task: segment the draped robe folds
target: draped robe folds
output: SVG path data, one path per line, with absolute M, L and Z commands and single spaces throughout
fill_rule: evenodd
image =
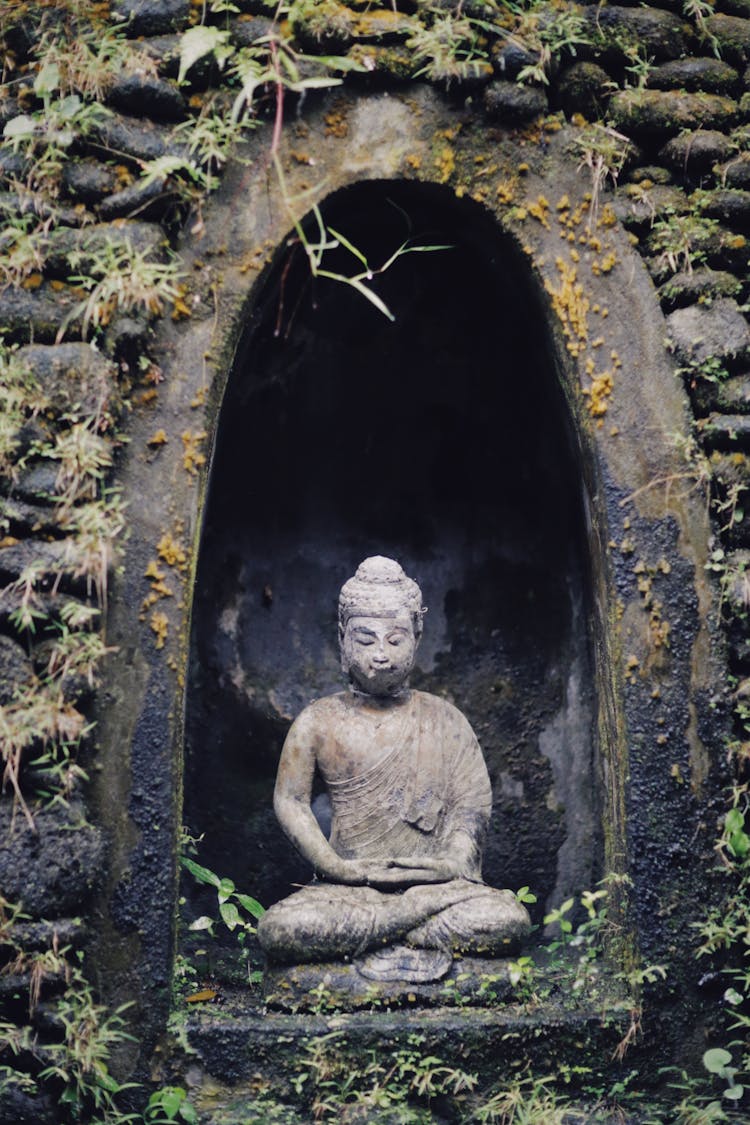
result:
M 432 857 L 445 854 L 446 842 L 455 831 L 464 830 L 475 844 L 471 869 L 465 872 L 466 878 L 481 882 L 481 850 L 491 810 L 491 788 L 484 759 L 472 729 L 461 713 L 444 699 L 414 691 L 404 709 L 404 721 L 393 746 L 375 766 L 359 776 L 338 780 L 324 777 L 332 805 L 331 845 L 343 858 L 385 860 L 396 857 Z
M 273 961 L 301 962 L 358 956 L 389 943 L 404 943 L 422 950 L 437 950 L 444 959 L 439 971 L 428 970 L 434 977 L 446 971 L 452 949 L 494 954 L 506 951 L 528 933 L 528 915 L 511 892 L 485 887 L 481 874 L 482 850 L 492 805 L 490 782 L 482 753 L 469 723 L 455 707 L 439 697 L 414 691 L 402 708 L 402 725 L 391 733 L 392 746 L 367 771 L 348 777 L 334 776 L 334 768 L 349 757 L 346 734 L 346 697 L 334 696 L 311 704 L 298 719 L 318 747 L 317 759 L 332 805 L 330 844 L 342 858 L 386 863 L 391 859 L 412 859 L 418 868 L 420 858 L 451 857 L 451 840 L 458 832 L 473 844 L 462 877 L 429 885 L 430 916 L 415 927 L 399 925 L 412 890 L 379 890 L 368 886 L 315 882 L 271 907 L 258 927 L 259 941 Z M 329 754 L 319 751 L 325 741 Z

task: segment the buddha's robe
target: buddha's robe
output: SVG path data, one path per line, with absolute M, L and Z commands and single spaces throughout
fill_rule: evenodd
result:
M 383 891 L 367 886 L 315 882 L 270 908 L 258 926 L 259 941 L 273 961 L 304 962 L 340 957 L 356 957 L 390 943 L 405 943 L 414 948 L 494 954 L 513 951 L 529 929 L 528 915 L 512 893 L 484 886 L 481 876 L 482 848 L 492 806 L 490 781 L 480 747 L 467 720 L 454 706 L 439 697 L 414 691 L 402 709 L 403 722 L 381 760 L 361 774 L 343 779 L 323 776 L 332 805 L 330 844 L 342 858 L 380 862 L 407 857 L 419 868 L 419 859 L 451 856 L 451 839 L 457 832 L 471 840 L 473 847 L 462 877 L 406 889 Z M 317 710 L 323 723 L 329 722 L 336 696 L 312 704 L 302 715 L 315 728 Z M 423 901 L 429 894 L 429 916 L 415 925 L 409 921 L 409 901 Z M 345 730 L 334 735 L 345 745 Z

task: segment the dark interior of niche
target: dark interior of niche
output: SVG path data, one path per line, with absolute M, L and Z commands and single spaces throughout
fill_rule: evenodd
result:
M 450 248 L 403 255 L 369 283 L 396 316 L 392 323 L 349 284 L 312 278 L 298 240 L 283 245 L 261 286 L 225 397 L 215 446 L 195 594 L 186 720 L 185 821 L 194 835 L 203 834 L 200 860 L 269 906 L 311 875 L 274 823 L 272 795 L 277 758 L 291 720 L 311 699 L 342 688 L 336 640 L 336 606 L 339 586 L 368 554 L 393 554 L 421 584 L 429 611 L 412 686 L 449 696 L 468 716 L 482 743 L 493 783 L 495 807 L 486 853 L 485 879 L 498 886 L 532 886 L 542 905 L 577 881 L 589 885 L 596 869 L 596 831 L 592 828 L 591 707 L 586 571 L 579 468 L 536 291 L 500 231 L 476 204 L 418 185 L 375 181 L 334 194 L 323 209 L 328 227 L 342 232 L 376 268 L 403 243 Z M 553 735 L 564 719 L 572 666 L 579 669 L 579 730 Z M 324 266 L 348 274 L 360 265 L 344 248 L 327 254 Z M 565 765 L 566 739 L 587 742 L 574 769 Z M 567 849 L 580 854 L 567 877 L 559 860 Z M 569 836 L 577 817 L 586 826 L 579 842 Z

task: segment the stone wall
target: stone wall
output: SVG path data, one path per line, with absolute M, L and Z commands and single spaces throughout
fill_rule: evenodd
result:
M 55 1079 L 31 1087 L 65 1038 L 60 1021 L 67 970 L 51 965 L 42 978 L 42 1002 L 27 1016 L 32 974 L 51 944 L 90 949 L 87 975 L 95 980 L 105 956 L 125 964 L 145 929 L 168 962 L 176 866 L 161 863 L 163 843 L 148 844 L 136 869 L 121 858 L 134 831 L 159 832 L 173 855 L 176 824 L 158 821 L 170 798 L 146 760 L 134 793 L 128 791 L 87 721 L 119 701 L 140 661 L 158 662 L 173 641 L 184 654 L 187 638 L 169 633 L 172 610 L 192 578 L 197 527 L 183 527 L 168 504 L 153 518 L 152 548 L 127 555 L 130 595 L 143 582 L 143 637 L 118 637 L 117 677 L 107 676 L 101 615 L 123 525 L 135 525 L 144 513 L 122 511 L 108 489 L 119 480 L 122 444 L 140 433 L 159 492 L 204 489 L 207 438 L 200 424 L 174 435 L 153 423 L 152 407 L 177 392 L 163 377 L 165 351 L 188 320 L 209 337 L 215 302 L 221 302 L 221 252 L 200 266 L 201 232 L 213 206 L 202 191 L 223 160 L 183 128 L 210 104 L 224 122 L 237 94 L 215 56 L 205 52 L 178 84 L 181 36 L 202 14 L 184 0 L 124 0 L 117 5 L 23 6 L 2 18 L 11 78 L 0 106 L 7 141 L 0 154 L 8 253 L 0 315 L 7 345 L 0 576 L 8 586 L 0 604 L 6 779 L 2 816 L 10 842 L 0 857 L 0 888 L 8 901 L 21 901 L 27 918 L 4 928 L 12 971 L 0 978 L 8 1019 L 18 1028 L 3 1111 L 7 1121 L 61 1121 Z M 750 216 L 747 61 L 750 53 L 750 20 L 741 0 L 718 3 L 716 13 L 687 19 L 673 2 L 657 7 L 539 5 L 523 18 L 500 12 L 493 32 L 483 3 L 444 18 L 417 4 L 400 15 L 297 1 L 283 27 L 306 55 L 297 78 L 322 74 L 314 56 L 337 53 L 359 64 L 346 78 L 348 98 L 428 82 L 493 142 L 510 135 L 539 153 L 563 126 L 569 131 L 591 207 L 623 225 L 652 275 L 665 317 L 665 341 L 676 359 L 695 413 L 695 448 L 685 449 L 685 481 L 710 490 L 714 503 L 714 568 L 720 577 L 730 666 L 742 699 L 749 658 L 744 577 L 750 545 L 750 520 L 742 502 L 748 483 L 750 333 L 745 314 Z M 49 36 L 101 45 L 114 21 L 125 20 L 107 71 L 101 51 L 94 69 L 102 76 L 72 103 L 60 52 L 44 55 Z M 208 16 L 222 46 L 247 47 L 273 26 L 262 0 L 240 0 L 240 14 Z M 435 151 L 447 187 L 483 202 L 482 188 L 465 186 L 447 135 Z M 314 89 L 285 93 L 286 129 L 299 128 L 320 106 Z M 155 956 L 144 967 L 158 1018 L 168 1004 L 168 984 Z M 259 88 L 258 118 L 271 122 L 280 105 L 266 73 Z M 148 881 L 165 910 L 143 923 L 137 881 Z M 606 380 L 589 390 L 591 424 L 604 420 L 609 392 Z M 165 660 L 149 691 L 174 693 L 175 680 Z M 138 970 L 131 964 L 109 1004 L 132 995 Z M 333 99 L 322 109 L 331 134 L 346 126 Z M 180 484 L 160 454 L 169 442 L 179 450 Z M 725 755 L 705 716 L 700 716 L 715 763 Z M 559 202 L 553 189 L 535 203 L 543 222 Z M 245 270 L 263 267 L 268 248 L 259 243 Z M 177 246 L 191 273 L 177 277 L 172 254 Z M 597 267 L 605 279 L 616 265 L 602 254 Z M 513 182 L 506 180 L 507 208 L 518 207 Z M 83 109 L 102 102 L 109 112 L 84 116 Z M 707 803 L 712 831 L 722 808 Z M 88 1087 L 81 1096 L 88 1113 L 95 1096 Z M 316 159 L 295 142 L 300 163 Z M 121 1047 L 122 1072 L 134 1059 Z M 148 1025 L 147 1054 L 158 1030 Z M 84 89 L 80 68 L 71 89 Z M 102 673 L 106 691 L 93 696 Z

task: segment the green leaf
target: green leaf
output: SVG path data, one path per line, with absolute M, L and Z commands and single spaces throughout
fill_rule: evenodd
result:
M 221 903 L 225 902 L 235 891 L 235 883 L 230 879 L 225 877 L 220 879 L 218 886 L 218 892 L 219 902 Z
M 6 139 L 11 140 L 18 140 L 30 137 L 34 134 L 36 127 L 36 122 L 30 115 L 22 114 L 10 119 L 4 126 L 3 134 Z
M 185 1101 L 180 1107 L 179 1113 L 181 1118 L 189 1125 L 198 1125 L 198 1118 L 196 1110 L 189 1101 Z
M 261 918 L 266 912 L 264 907 L 256 900 L 250 896 L 240 893 L 236 893 L 235 897 L 247 912 L 254 918 Z
M 189 925 L 189 929 L 192 931 L 201 931 L 205 930 L 211 932 L 214 922 L 214 920 L 208 916 L 200 916 Z
M 45 63 L 39 71 L 34 81 L 34 91 L 39 97 L 43 98 L 51 94 L 60 87 L 60 74 L 58 64 L 51 61 Z
M 738 1100 L 742 1098 L 744 1091 L 744 1087 L 741 1085 L 735 1085 L 723 1091 L 723 1097 L 730 1100 Z
M 160 1106 L 166 1115 L 172 1117 L 176 1114 L 186 1097 L 186 1093 L 184 1089 L 177 1087 L 166 1087 L 160 1091 L 161 1095 L 161 1099 Z
M 183 856 L 180 861 L 182 866 L 197 880 L 202 883 L 218 888 L 221 883 L 221 879 L 213 872 L 197 863 L 188 857 Z
M 199 60 L 208 55 L 214 55 L 220 63 L 227 57 L 227 41 L 230 33 L 213 26 L 198 25 L 188 29 L 182 33 L 180 44 L 180 66 L 178 76 L 178 84 L 182 83 L 189 69 Z
M 702 1061 L 705 1068 L 711 1073 L 722 1075 L 727 1065 L 731 1063 L 732 1057 L 728 1051 L 718 1047 L 709 1049 L 704 1053 Z
M 239 912 L 235 904 L 231 902 L 224 902 L 220 904 L 219 911 L 223 921 L 232 932 L 241 922 Z

